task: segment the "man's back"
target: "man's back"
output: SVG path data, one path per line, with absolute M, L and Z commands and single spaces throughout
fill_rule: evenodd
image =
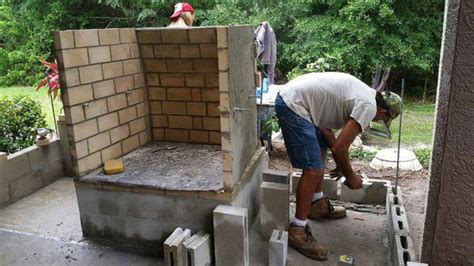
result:
M 368 127 L 370 122 L 376 114 L 376 110 L 375 91 L 364 83 L 351 75 L 345 73 L 335 72 L 326 72 L 322 73 L 314 73 L 303 75 L 292 80 L 285 85 L 280 91 L 281 96 L 289 108 L 299 115 L 310 121 L 315 125 L 321 128 L 342 128 L 350 117 L 354 118 L 359 124 L 362 130 Z

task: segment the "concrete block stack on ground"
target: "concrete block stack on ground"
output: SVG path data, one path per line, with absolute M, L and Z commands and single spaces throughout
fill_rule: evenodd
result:
M 275 229 L 282 230 L 286 230 L 289 222 L 289 185 L 285 184 L 269 182 L 262 182 L 260 187 L 261 191 L 260 222 L 260 229 L 261 235 L 265 238 L 269 238 Z
M 213 248 L 211 236 L 202 231 L 200 231 L 195 234 L 186 240 L 183 244 L 185 249 L 186 255 L 186 265 L 190 266 L 211 265 L 213 262 Z
M 286 171 L 281 171 L 270 169 L 268 169 L 264 172 L 263 173 L 262 180 L 265 182 L 279 183 L 284 184 L 288 184 L 289 186 L 291 176 L 290 172 Z
M 325 175 L 323 181 L 323 191 L 324 195 L 330 199 L 335 199 L 333 200 L 339 199 L 338 190 L 338 182 L 334 179 L 331 178 L 327 175 Z M 296 193 L 298 183 L 301 177 L 302 172 L 295 172 L 291 174 L 291 191 L 292 193 Z
M 270 237 L 268 249 L 269 249 L 269 265 L 274 266 L 285 266 L 287 262 L 288 244 L 288 232 L 279 230 L 273 230 L 271 237 Z
M 186 239 L 190 238 L 192 232 L 188 229 L 183 230 L 182 228 L 178 227 L 173 232 L 166 240 L 163 245 L 165 265 L 170 266 L 182 266 L 186 265 L 186 251 L 183 244 Z
M 387 196 L 387 189 L 390 185 L 389 181 L 380 180 L 372 179 L 363 179 L 363 189 L 353 190 L 342 184 L 341 185 L 341 193 L 340 200 L 344 201 L 356 203 L 371 204 L 385 205 Z
M 247 209 L 221 205 L 216 207 L 213 213 L 214 217 L 214 252 L 216 261 L 216 265 L 249 265 L 249 229 Z

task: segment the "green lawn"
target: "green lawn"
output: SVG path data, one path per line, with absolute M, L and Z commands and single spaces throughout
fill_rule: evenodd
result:
M 29 95 L 33 99 L 40 102 L 42 108 L 46 115 L 47 124 L 49 128 L 54 129 L 53 115 L 52 112 L 50 98 L 47 92 L 46 88 L 42 88 L 38 91 L 35 90 L 35 87 L 0 87 L 0 98 L 4 96 L 11 97 L 25 95 Z M 62 106 L 61 100 L 56 99 L 54 102 L 56 117 L 60 113 Z

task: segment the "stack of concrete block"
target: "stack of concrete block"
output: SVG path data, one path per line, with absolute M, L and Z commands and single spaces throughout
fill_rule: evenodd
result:
M 286 171 L 282 171 L 270 169 L 267 169 L 267 170 L 263 172 L 262 178 L 264 182 L 268 182 L 284 184 L 289 184 L 291 176 L 290 172 Z
M 338 183 L 335 179 L 331 179 L 328 175 L 324 175 L 323 184 L 323 191 L 324 195 L 330 199 L 338 199 Z M 291 189 L 292 193 L 296 193 L 297 187 L 302 173 L 298 172 L 296 172 L 291 175 Z
M 249 265 L 249 246 L 248 223 L 248 209 L 224 205 L 218 205 L 213 213 L 214 235 L 214 249 L 216 264 L 217 266 L 224 265 Z
M 165 265 L 170 266 L 179 266 L 186 265 L 186 254 L 185 249 L 183 243 L 192 235 L 189 229 L 182 230 L 179 226 L 166 240 L 163 245 Z
M 345 185 L 341 183 L 341 194 L 340 199 L 343 201 L 365 204 L 371 204 L 386 205 L 387 189 L 390 185 L 390 182 L 385 180 L 381 180 L 365 178 L 363 180 L 363 188 L 355 190 L 351 189 Z M 373 185 L 373 187 L 369 186 Z
M 186 240 L 185 240 L 183 244 L 186 251 L 186 265 L 190 266 L 211 265 L 213 261 L 212 256 L 212 243 L 210 235 L 203 232 L 204 231 L 200 231 L 195 234 Z
M 260 189 L 261 196 L 260 217 L 260 232 L 263 237 L 268 238 L 272 233 L 274 229 L 286 229 L 288 225 L 289 219 L 289 185 L 285 184 L 269 182 L 262 182 Z
M 287 259 L 288 241 L 288 233 L 285 231 L 274 230 L 271 236 L 269 243 L 269 265 L 274 266 L 285 266 L 286 264 Z

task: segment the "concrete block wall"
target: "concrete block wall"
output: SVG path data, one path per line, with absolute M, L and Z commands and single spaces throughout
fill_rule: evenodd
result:
M 151 140 L 151 134 L 149 122 L 149 110 L 146 92 L 145 81 L 135 29 L 123 28 L 124 29 L 78 30 L 59 31 L 54 33 L 56 54 L 58 60 L 61 83 L 63 101 L 74 171 L 75 175 L 82 175 L 101 166 L 105 160 L 116 158 L 131 151 Z
M 64 175 L 63 162 L 59 139 L 54 139 L 49 145 L 40 147 L 35 145 L 12 154 L 8 156 L 7 160 L 0 160 L 0 209 L 19 200 L 52 183 Z
M 138 42 L 142 53 L 148 91 L 152 121 L 153 141 L 166 141 L 211 144 L 221 144 L 221 132 L 219 108 L 219 85 L 217 39 L 216 28 L 207 28 L 173 29 L 168 28 L 148 29 L 137 29 Z

